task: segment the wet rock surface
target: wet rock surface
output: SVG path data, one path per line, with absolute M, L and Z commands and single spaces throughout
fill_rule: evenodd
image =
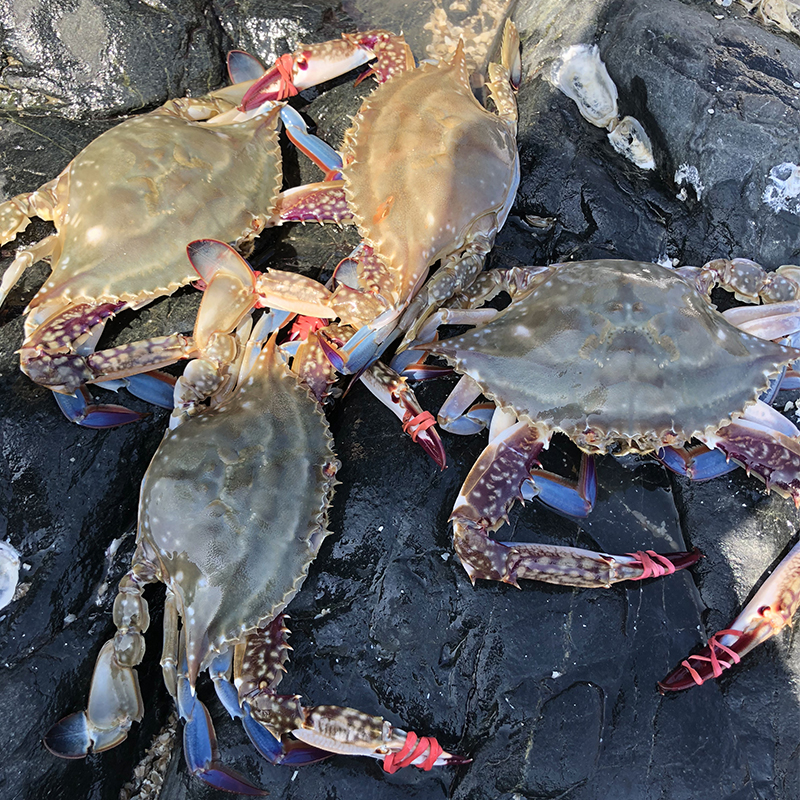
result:
M 270 767 L 256 756 L 239 725 L 227 719 L 206 682 L 200 690 L 214 717 L 224 760 L 281 798 L 579 798 L 797 798 L 800 788 L 796 747 L 800 732 L 798 648 L 789 632 L 761 647 L 721 680 L 679 696 L 660 698 L 654 683 L 712 631 L 728 624 L 758 577 L 784 553 L 798 529 L 795 508 L 740 472 L 693 486 L 648 461 L 601 459 L 599 503 L 588 520 L 576 524 L 534 503 L 513 512 L 507 539 L 569 543 L 612 552 L 694 545 L 707 557 L 689 573 L 604 592 L 525 584 L 522 590 L 481 582 L 473 589 L 453 554 L 446 520 L 466 471 L 485 440 L 444 435 L 450 466 L 441 474 L 359 385 L 330 412 L 342 467 L 331 519 L 333 531 L 290 610 L 294 653 L 281 691 L 301 693 L 309 702 L 351 705 L 439 739 L 445 747 L 475 759 L 469 767 L 385 776 L 375 761 L 342 757 L 300 770 Z M 519 93 L 522 182 L 513 213 L 489 261 L 502 266 L 605 256 L 651 260 L 665 256 L 696 265 L 718 256 L 749 256 L 770 268 L 799 259 L 800 220 L 786 210 L 776 214 L 760 200 L 772 166 L 798 160 L 800 52 L 795 41 L 710 2 L 519 3 L 526 75 Z M 84 706 L 96 652 L 112 632 L 110 603 L 132 551 L 139 482 L 164 429 L 165 412 L 156 411 L 140 423 L 104 433 L 79 429 L 63 420 L 51 397 L 19 372 L 14 351 L 22 340 L 21 311 L 47 273 L 41 265 L 26 276 L 0 311 L 0 535 L 22 553 L 24 594 L 0 612 L 1 796 L 116 798 L 172 710 L 159 669 L 161 595 L 150 589 L 152 620 L 145 659 L 139 671 L 147 712 L 124 743 L 110 752 L 73 763 L 52 757 L 40 743 L 52 721 Z M 6 11 L 1 126 L 3 189 L 8 195 L 37 188 L 123 112 L 156 106 L 170 95 L 201 91 L 221 81 L 225 49 L 240 46 L 268 59 L 302 39 L 326 39 L 345 27 L 386 25 L 378 15 L 352 22 L 324 0 L 293 10 L 270 3 L 195 3 L 138 5 L 134 32 L 127 4 L 74 3 L 56 15 L 45 2 Z M 538 76 L 562 46 L 596 42 L 620 91 L 620 111 L 637 115 L 654 143 L 657 167 L 645 174 L 613 152 L 603 132 L 585 123 L 573 103 Z M 352 231 L 314 227 L 267 232 L 256 260 L 325 277 L 356 241 Z M 188 290 L 120 319 L 109 336 L 130 340 L 192 327 L 198 296 Z M 334 144 L 367 88 L 342 81 L 314 99 L 307 111 Z M 188 775 L 178 746 L 164 778 L 163 799 L 222 796 Z M 704 190 L 679 200 L 674 171 L 683 163 L 696 166 Z M 445 379 L 419 388 L 426 408 L 436 409 L 453 383 Z M 577 454 L 559 441 L 552 446 L 552 466 L 575 469 Z M 6 265 L 16 246 L 41 238 L 48 226 L 37 222 L 2 253 Z M 288 177 L 313 178 L 313 168 L 288 153 Z M 520 220 L 528 215 L 556 218 L 551 229 L 530 231 Z M 126 395 L 125 405 L 146 409 Z

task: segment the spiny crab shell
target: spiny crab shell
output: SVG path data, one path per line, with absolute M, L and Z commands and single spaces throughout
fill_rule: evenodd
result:
M 342 150 L 346 197 L 362 237 L 394 276 L 394 303 L 408 298 L 426 275 L 428 266 L 442 257 L 461 250 L 477 230 L 483 231 L 482 218 L 492 237 L 506 219 L 519 179 L 516 120 L 501 117 L 478 104 L 471 89 L 462 47 L 449 62 L 424 63 L 384 82 L 365 101 L 346 134 Z
M 60 241 L 53 262 L 53 273 L 30 303 L 31 310 L 46 306 L 48 316 L 60 306 L 80 302 L 116 302 L 141 303 L 172 292 L 198 278 L 185 255 L 185 243 L 213 231 L 231 242 L 251 239 L 273 212 L 274 200 L 281 186 L 281 166 L 276 123 L 257 118 L 216 128 L 159 110 L 144 116 L 133 118 L 103 134 L 79 153 L 56 180 L 54 219 Z M 232 204 L 231 194 L 240 199 Z
M 751 405 L 768 386 L 771 377 L 800 355 L 797 350 L 742 332 L 713 310 L 695 288 L 669 268 L 639 262 L 601 260 L 559 265 L 546 280 L 491 321 L 462 335 L 429 345 L 425 349 L 450 361 L 459 372 L 469 374 L 500 408 L 514 411 L 519 419 L 552 432 L 563 432 L 587 453 L 647 453 L 664 446 L 681 445 L 695 437 L 716 432 Z
M 258 361 L 254 376 L 230 400 L 167 433 L 143 480 L 140 510 L 140 539 L 147 550 L 154 550 L 163 581 L 176 593 L 183 620 L 189 669 L 192 680 L 218 654 L 275 618 L 299 589 L 326 534 L 327 516 L 338 462 L 333 451 L 333 440 L 320 405 L 269 347 Z

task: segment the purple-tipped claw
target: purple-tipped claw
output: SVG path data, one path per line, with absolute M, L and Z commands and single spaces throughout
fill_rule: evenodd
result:
M 220 764 L 213 764 L 192 773 L 209 785 L 220 790 L 248 796 L 265 796 L 269 794 L 266 790 L 260 788 L 250 783 L 236 772 Z
M 720 631 L 710 637 L 708 643 L 699 653 L 689 656 L 662 680 L 657 683 L 661 694 L 672 691 L 681 691 L 703 683 L 708 680 L 720 677 L 724 671 L 740 661 L 742 655 L 750 649 L 755 638 L 753 633 L 746 634 L 737 630 L 730 629 Z M 720 640 L 726 637 L 735 637 L 733 641 L 723 644 Z
M 438 432 L 435 428 L 431 427 L 424 430 L 416 432 L 416 436 L 412 433 L 412 440 L 416 441 L 441 470 L 444 470 L 446 466 L 446 453 L 442 442 Z

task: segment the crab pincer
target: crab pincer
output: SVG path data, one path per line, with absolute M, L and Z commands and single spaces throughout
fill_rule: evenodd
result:
M 662 693 L 684 690 L 721 676 L 724 671 L 739 663 L 742 657 L 789 625 L 800 604 L 800 542 L 787 554 L 727 629 L 721 630 L 709 638 L 707 645 L 697 653 L 687 657 L 657 685 Z

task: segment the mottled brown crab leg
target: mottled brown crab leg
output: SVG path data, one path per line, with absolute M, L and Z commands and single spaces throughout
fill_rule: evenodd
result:
M 729 627 L 714 634 L 702 650 L 686 659 L 658 684 L 661 693 L 683 690 L 720 676 L 722 672 L 740 661 L 743 656 L 790 624 L 800 604 L 800 542 L 794 546 Z
M 686 277 L 693 280 L 698 289 L 708 294 L 715 285 L 733 293 L 738 300 L 749 303 L 757 303 L 761 301 L 768 304 L 800 299 L 800 268 L 793 265 L 785 265 L 773 272 L 768 272 L 756 262 L 749 259 L 736 258 L 734 259 L 715 259 L 705 264 L 700 270 L 689 267 L 678 270 Z
M 234 671 L 244 726 L 256 747 L 271 763 L 297 765 L 312 763 L 336 754 L 369 756 L 382 761 L 385 771 L 392 773 L 405 766 L 416 766 L 426 771 L 435 766 L 466 764 L 468 759 L 445 752 L 433 737 L 419 737 L 415 734 L 398 729 L 382 717 L 372 716 L 351 708 L 327 705 L 311 707 L 302 706 L 299 696 L 277 695 L 274 690 L 282 676 L 290 648 L 287 641 L 288 630 L 281 615 L 264 629 L 249 637 L 245 645 L 237 647 L 234 662 Z
M 800 430 L 784 416 L 765 403 L 758 401 L 755 405 L 748 407 L 743 415 L 713 434 L 706 435 L 700 438 L 706 445 L 717 449 L 763 481 L 769 489 L 773 489 L 782 496 L 792 499 L 796 507 L 800 508 Z
M 529 480 L 538 456 L 546 443 L 535 428 L 520 422 L 510 427 L 490 442 L 466 478 L 452 514 L 454 546 L 472 582 L 479 578 L 505 582 L 516 586 L 521 578 L 565 585 L 600 588 L 624 580 L 637 580 L 664 575 L 689 566 L 698 560 L 699 552 L 678 552 L 663 554 L 646 551 L 618 556 L 594 552 L 578 548 L 494 541 L 488 535 L 501 526 L 508 510 L 515 500 L 522 499 L 523 485 Z

